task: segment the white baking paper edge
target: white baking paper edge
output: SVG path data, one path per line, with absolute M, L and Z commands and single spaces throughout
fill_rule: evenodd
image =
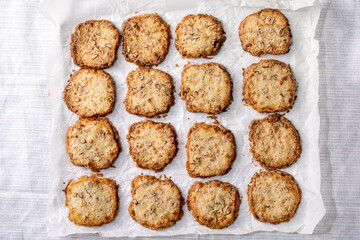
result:
M 50 236 L 64 236 L 79 233 L 98 233 L 102 236 L 111 237 L 130 236 L 166 236 L 190 234 L 244 234 L 257 231 L 275 231 L 291 233 L 311 234 L 326 212 L 320 192 L 320 166 L 318 142 L 319 129 L 318 96 L 319 79 L 317 58 L 319 49 L 318 41 L 314 39 L 315 30 L 320 14 L 319 2 L 312 0 L 303 1 L 293 0 L 243 0 L 207 1 L 203 0 L 161 1 L 150 0 L 128 1 L 73 0 L 49 1 L 42 2 L 41 10 L 46 17 L 53 22 L 58 30 L 54 45 L 49 52 L 47 66 L 53 118 L 51 138 L 51 153 L 50 166 L 52 187 L 49 196 L 49 203 L 47 221 L 47 231 Z M 190 185 L 197 180 L 189 177 L 185 169 L 186 153 L 185 147 L 187 132 L 195 122 L 211 122 L 204 113 L 188 113 L 179 95 L 181 69 L 188 61 L 181 58 L 176 50 L 172 39 L 169 53 L 162 64 L 156 67 L 172 75 L 176 90 L 175 103 L 166 117 L 154 120 L 172 123 L 178 133 L 179 151 L 175 159 L 160 173 L 139 169 L 129 155 L 126 138 L 127 130 L 130 124 L 145 119 L 126 113 L 123 103 L 127 88 L 125 83 L 127 74 L 132 70 L 137 69 L 135 65 L 125 61 L 122 55 L 120 46 L 114 66 L 106 70 L 113 78 L 116 84 L 117 100 L 114 110 L 108 117 L 119 131 L 123 150 L 114 164 L 116 168 L 111 168 L 101 171 L 105 177 L 113 177 L 119 185 L 120 208 L 118 216 L 111 223 L 98 227 L 86 227 L 76 226 L 67 219 L 68 209 L 64 206 L 65 198 L 63 191 L 68 180 L 77 178 L 82 175 L 92 175 L 91 171 L 85 168 L 74 166 L 70 162 L 64 145 L 66 129 L 77 121 L 78 117 L 67 109 L 63 101 L 63 90 L 72 71 L 79 69 L 72 62 L 70 55 L 70 36 L 77 24 L 89 19 L 109 19 L 120 29 L 122 22 L 130 16 L 156 12 L 170 25 L 173 38 L 176 24 L 187 14 L 205 13 L 213 15 L 222 21 L 227 39 L 220 51 L 212 60 L 202 59 L 189 59 L 190 62 L 200 63 L 213 61 L 223 64 L 230 73 L 233 83 L 233 101 L 228 111 L 218 115 L 219 122 L 234 133 L 237 145 L 237 157 L 230 172 L 224 176 L 214 177 L 202 181 L 206 181 L 216 179 L 229 182 L 236 186 L 243 197 L 238 218 L 230 227 L 220 230 L 212 230 L 200 225 L 194 221 L 186 206 L 184 206 L 184 216 L 177 224 L 164 230 L 154 231 L 143 227 L 133 221 L 127 210 L 130 200 L 130 181 L 138 174 L 165 175 L 170 177 L 179 187 L 185 199 Z M 301 203 L 295 216 L 287 223 L 273 225 L 255 220 L 249 211 L 246 194 L 247 186 L 253 174 L 261 169 L 253 162 L 249 152 L 248 127 L 251 120 L 265 116 L 242 104 L 242 69 L 261 59 L 242 51 L 238 35 L 238 26 L 246 16 L 265 7 L 280 8 L 290 21 L 293 43 L 289 53 L 279 56 L 263 55 L 262 59 L 274 58 L 290 64 L 298 85 L 297 99 L 293 108 L 286 116 L 297 128 L 301 136 L 303 152 L 297 163 L 284 170 L 293 175 L 300 185 L 303 194 Z

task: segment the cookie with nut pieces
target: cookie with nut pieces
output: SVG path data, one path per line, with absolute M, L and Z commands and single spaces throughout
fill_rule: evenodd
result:
M 288 222 L 295 214 L 301 201 L 302 193 L 300 188 L 293 176 L 285 172 L 277 170 L 269 171 L 261 171 L 259 173 L 255 173 L 252 178 L 247 191 L 249 208 L 255 219 L 261 222 L 267 222 L 273 224 L 278 224 L 284 222 Z
M 130 216 L 138 223 L 147 228 L 154 230 L 158 230 L 170 227 L 182 218 L 183 214 L 183 210 L 182 208 L 184 201 L 178 188 L 170 178 L 157 178 L 153 176 L 145 175 L 139 175 L 131 181 L 131 188 L 132 200 L 128 209 Z
M 170 163 L 175 156 L 177 151 L 176 134 L 174 127 L 170 123 L 166 123 L 156 122 L 149 120 L 133 123 L 129 128 L 127 138 L 129 145 L 129 150 L 130 154 L 135 162 L 136 162 L 137 166 L 141 168 L 153 170 L 157 172 L 163 170 L 166 165 Z
M 107 168 L 110 166 L 117 157 L 121 150 L 120 140 L 118 132 L 108 118 L 86 118 L 78 120 L 73 126 L 68 128 L 66 135 L 66 146 L 71 162 L 75 165 L 88 167 L 93 170 L 97 170 Z
M 196 123 L 191 128 L 188 133 L 186 148 L 187 150 L 187 155 L 186 168 L 190 177 L 196 177 L 205 178 L 225 174 L 231 170 L 231 165 L 236 157 L 236 145 L 234 136 L 232 132 L 221 125 L 217 123 L 213 124 L 200 123 Z
M 299 158 L 302 152 L 301 141 L 299 134 L 295 127 L 288 119 L 281 115 L 277 114 L 273 114 L 262 119 L 256 119 L 251 122 L 249 126 L 250 133 L 249 131 L 250 150 L 253 156 L 253 159 L 260 163 L 261 166 L 272 169 L 279 169 L 288 167 L 295 163 Z
M 229 183 L 216 180 L 205 182 L 204 183 L 196 181 L 190 188 L 188 194 L 187 203 L 189 211 L 191 211 L 194 218 L 198 223 L 212 229 L 222 229 L 229 226 L 237 219 L 241 200 L 240 195 L 236 187 Z
M 189 15 L 185 16 L 182 20 L 177 26 L 175 31 L 177 36 L 175 41 L 175 45 L 180 54 L 184 58 L 190 58 L 207 57 L 216 55 L 219 51 L 224 41 L 226 40 L 225 33 L 221 25 L 221 22 L 216 18 L 210 15 L 204 14 L 198 14 L 196 15 Z
M 278 60 L 268 59 L 270 60 L 262 60 L 257 63 L 255 63 L 246 68 L 243 73 L 244 80 L 243 85 L 243 100 L 246 104 L 251 106 L 252 108 L 260 113 L 269 113 L 288 110 L 292 107 L 295 101 L 297 87 L 290 66 Z
M 171 36 L 170 27 L 161 17 L 156 14 L 145 14 L 143 15 L 135 16 L 128 19 L 122 24 L 123 44 L 123 48 L 122 52 L 126 60 L 140 66 L 146 66 L 148 67 L 159 64 L 163 62 L 168 52 Z
M 74 223 L 74 224 L 88 227 L 95 226 L 99 226 L 111 222 L 116 216 L 118 212 L 118 202 L 119 200 L 117 191 L 118 187 L 115 180 L 98 177 L 95 174 L 91 176 L 82 176 L 76 180 L 70 180 L 65 189 L 66 202 L 65 204 L 69 209 L 68 219 Z
M 274 54 L 272 55 L 284 54 L 289 51 L 291 36 L 288 20 L 279 10 L 267 8 L 259 11 L 248 16 L 242 21 L 239 27 L 239 35 L 241 42 L 243 50 L 248 52 L 252 55 L 257 56 L 264 54 Z
M 172 105 L 174 105 L 174 98 L 173 93 L 174 89 L 172 81 L 172 77 L 168 74 L 160 70 L 156 69 L 149 69 L 140 67 L 134 71 L 130 72 L 127 77 L 127 85 L 128 89 L 124 103 L 127 112 L 140 116 L 147 117 L 153 117 L 159 114 L 167 113 Z
M 116 58 L 116 54 L 120 41 L 120 34 L 118 30 L 110 21 L 106 20 L 88 20 L 88 21 L 78 24 L 74 32 L 71 36 L 71 55 L 73 59 L 75 65 L 84 68 L 102 69 L 111 67 Z
M 67 85 L 65 86 L 64 95 L 64 101 L 68 108 L 70 110 L 75 113 L 81 117 L 103 116 L 111 112 L 115 102 L 115 88 L 114 83 L 109 74 L 101 70 L 87 69 L 80 69 L 71 75 Z
M 181 90 L 180 94 L 186 105 L 186 109 L 191 112 L 201 112 L 209 114 L 217 114 L 225 110 L 230 105 L 232 98 L 232 85 L 230 76 L 226 69 L 223 65 L 212 62 L 211 63 L 195 64 L 191 64 L 184 66 L 181 76 Z

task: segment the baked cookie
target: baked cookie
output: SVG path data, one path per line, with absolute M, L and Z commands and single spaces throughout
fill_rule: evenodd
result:
M 160 70 L 156 69 L 149 69 L 140 67 L 134 71 L 130 72 L 127 77 L 127 85 L 128 89 L 126 97 L 124 102 L 125 106 L 127 112 L 141 116 L 148 117 L 153 117 L 158 114 L 167 113 L 172 105 L 174 105 L 174 98 L 173 94 L 174 88 L 172 82 L 172 77 L 168 74 Z
M 203 183 L 196 181 L 190 188 L 188 194 L 187 203 L 189 211 L 192 211 L 193 218 L 200 224 L 212 229 L 220 229 L 225 228 L 232 224 L 237 219 L 241 199 L 238 191 L 235 186 L 229 183 L 216 180 Z
M 108 168 L 117 157 L 121 149 L 119 135 L 112 123 L 106 118 L 96 118 L 94 119 L 83 119 L 79 120 L 72 126 L 68 128 L 66 135 L 66 146 L 71 162 L 75 165 L 88 167 L 93 170 Z
M 223 65 L 211 62 L 212 63 L 194 64 L 185 66 L 182 72 L 181 79 L 181 90 L 180 94 L 182 99 L 185 100 L 187 110 L 191 112 L 203 112 L 209 114 L 216 114 L 222 112 L 230 105 L 232 98 L 232 85 L 230 76 Z
M 65 206 L 69 207 L 69 212 L 68 217 L 70 221 L 74 222 L 74 224 L 84 226 L 99 226 L 111 222 L 116 216 L 118 212 L 118 202 L 119 200 L 117 191 L 118 187 L 115 180 L 107 178 L 100 178 L 95 175 L 90 176 L 82 176 L 76 180 L 70 180 L 65 189 L 66 201 Z
M 183 18 L 181 22 L 177 26 L 175 31 L 177 36 L 176 38 L 175 45 L 180 54 L 184 58 L 190 58 L 207 57 L 216 55 L 219 51 L 223 43 L 226 39 L 221 23 L 218 19 L 210 15 L 202 14 L 198 14 L 196 15 L 188 15 Z
M 101 70 L 85 69 L 80 69 L 72 75 L 65 88 L 64 93 L 64 101 L 67 106 L 69 110 L 82 117 L 103 116 L 111 112 L 115 102 L 115 90 L 114 83 L 111 78 L 109 74 Z
M 248 52 L 254 56 L 259 56 L 263 54 L 273 54 L 275 55 L 288 53 L 289 49 L 291 36 L 288 20 L 279 10 L 273 9 L 263 9 L 246 17 L 241 23 L 239 27 L 239 34 L 243 50 Z
M 253 176 L 247 190 L 249 208 L 255 218 L 256 219 L 261 222 L 267 222 L 273 224 L 278 224 L 284 222 L 288 222 L 294 215 L 300 203 L 302 194 L 299 186 L 293 176 L 285 172 L 275 170 L 273 171 L 261 171 Z
M 277 114 L 273 114 L 262 119 L 253 120 L 250 124 L 249 129 L 249 139 L 251 148 L 250 150 L 253 155 L 253 159 L 259 162 L 262 167 L 270 168 L 272 169 L 285 168 L 290 166 L 298 160 L 302 151 L 299 133 L 290 121 L 281 115 Z
M 154 230 L 158 230 L 170 227 L 182 218 L 183 214 L 182 208 L 184 201 L 178 188 L 169 177 L 162 179 L 147 175 L 139 175 L 132 180 L 131 185 L 132 200 L 128 209 L 130 215 L 133 219 L 144 227 Z
M 150 120 L 146 120 L 132 124 L 129 128 L 129 131 L 127 137 L 129 145 L 129 150 L 130 154 L 135 162 L 136 162 L 137 166 L 141 168 L 153 170 L 157 172 L 162 171 L 165 166 L 172 161 L 177 151 L 176 136 L 175 130 L 173 126 L 169 123 L 154 122 Z
M 146 15 L 135 16 L 128 19 L 122 24 L 122 31 L 124 39 L 123 48 L 122 52 L 126 60 L 140 66 L 148 66 L 157 65 L 164 61 L 164 59 L 168 52 L 170 42 L 171 34 L 169 25 L 159 16 L 156 14 L 144 14 Z
M 289 65 L 279 61 L 270 59 L 272 60 L 262 60 L 259 62 L 251 65 L 244 70 L 243 74 L 244 78 L 243 89 L 243 101 L 254 109 L 260 113 L 266 112 L 268 113 L 287 110 L 287 109 L 291 108 L 294 103 L 296 96 L 296 83 L 294 79 Z
M 114 61 L 115 61 L 117 49 L 119 45 L 120 39 L 120 34 L 118 30 L 110 21 L 106 20 L 88 20 L 88 21 L 78 24 L 74 32 L 71 36 L 71 55 L 73 59 L 75 65 L 85 68 L 104 69 L 112 66 Z
M 225 174 L 231 170 L 231 165 L 236 157 L 236 145 L 234 136 L 231 131 L 225 128 L 219 124 L 213 125 L 202 123 L 196 123 L 189 131 L 186 144 L 187 152 L 186 168 L 190 177 L 199 177 L 203 178 Z

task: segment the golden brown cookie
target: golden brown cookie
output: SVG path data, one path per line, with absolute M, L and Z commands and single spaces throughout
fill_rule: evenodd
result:
M 187 203 L 189 211 L 192 211 L 193 218 L 200 224 L 212 229 L 220 229 L 225 228 L 232 224 L 237 218 L 241 201 L 239 193 L 235 186 L 229 183 L 216 180 L 203 183 L 196 181 L 190 188 L 188 194 Z
M 188 15 L 183 18 L 181 22 L 177 25 L 176 30 L 176 35 L 177 35 L 175 43 L 176 47 L 180 54 L 184 58 L 190 58 L 207 57 L 216 55 L 219 51 L 223 43 L 226 39 L 221 23 L 218 19 L 210 15 L 202 14 L 195 15 Z
M 132 124 L 129 128 L 129 131 L 127 137 L 129 145 L 129 150 L 130 154 L 135 162 L 136 162 L 137 166 L 141 168 L 153 170 L 157 172 L 162 171 L 167 164 L 171 162 L 177 152 L 176 135 L 174 127 L 169 123 L 154 122 L 150 120 L 146 120 Z
M 115 101 L 115 90 L 114 83 L 111 78 L 109 74 L 101 70 L 85 69 L 80 69 L 72 75 L 65 88 L 64 93 L 64 101 L 67 105 L 68 109 L 82 117 L 103 116 L 112 111 Z
M 232 98 L 232 86 L 231 79 L 229 74 L 223 65 L 211 62 L 209 63 L 186 65 L 182 71 L 181 80 L 181 98 L 185 101 L 187 110 L 191 112 L 203 112 L 209 114 L 216 114 L 222 112 L 230 105 Z
M 66 135 L 66 146 L 71 162 L 75 165 L 88 167 L 93 170 L 97 170 L 107 168 L 111 165 L 121 151 L 119 135 L 112 123 L 106 118 L 92 118 L 88 119 L 83 119 L 79 120 L 72 126 L 68 128 Z
M 234 136 L 231 131 L 218 124 L 214 124 L 196 123 L 189 131 L 187 139 L 187 157 L 186 166 L 189 176 L 194 177 L 199 177 L 204 178 L 219 175 L 223 175 L 230 171 L 232 162 L 236 159 L 236 145 Z
M 259 56 L 263 54 L 273 54 L 275 55 L 288 53 L 289 49 L 291 36 L 288 20 L 279 10 L 273 9 L 263 9 L 246 17 L 241 23 L 239 27 L 239 34 L 241 42 L 242 48 L 246 51 L 255 56 Z
M 300 136 L 296 129 L 290 121 L 281 115 L 277 114 L 273 114 L 262 119 L 253 120 L 250 124 L 249 129 L 249 139 L 251 147 L 250 151 L 252 152 L 254 160 L 258 161 L 262 167 L 270 168 L 272 169 L 285 168 L 290 166 L 298 160 L 302 151 Z
M 174 105 L 174 98 L 173 94 L 174 88 L 172 82 L 172 77 L 168 74 L 160 70 L 156 69 L 149 69 L 140 67 L 134 71 L 130 72 L 127 77 L 127 85 L 128 89 L 126 97 L 124 102 L 125 106 L 127 112 L 141 116 L 148 117 L 153 117 L 158 114 L 167 113 L 172 105 Z
M 251 65 L 244 70 L 243 75 L 244 79 L 243 88 L 243 100 L 246 104 L 251 106 L 252 108 L 260 113 L 266 112 L 267 113 L 282 111 L 291 108 L 294 103 L 296 96 L 296 82 L 293 77 L 290 66 L 282 62 L 271 59 L 269 60 L 262 60 L 259 62 Z
M 170 42 L 171 34 L 169 25 L 159 16 L 156 14 L 144 14 L 146 15 L 135 16 L 128 19 L 122 24 L 122 31 L 124 39 L 123 48 L 122 52 L 126 60 L 140 66 L 148 66 L 157 65 L 163 62 L 168 52 Z
M 147 228 L 154 230 L 158 230 L 170 227 L 182 218 L 183 214 L 182 208 L 184 201 L 178 188 L 169 177 L 162 179 L 147 175 L 139 175 L 132 180 L 131 185 L 132 200 L 128 209 L 130 216 L 138 223 Z
M 110 21 L 106 20 L 88 20 L 88 21 L 78 24 L 74 32 L 71 36 L 71 55 L 74 61 L 74 64 L 80 67 L 87 68 L 102 69 L 107 68 L 112 66 L 116 58 L 116 53 L 119 45 L 120 39 L 120 34 L 118 30 Z
M 249 208 L 255 218 L 256 219 L 261 222 L 267 222 L 273 224 L 278 224 L 284 222 L 288 222 L 294 215 L 297 210 L 301 200 L 302 195 L 300 187 L 292 175 L 282 171 L 277 170 L 269 171 L 261 171 L 259 173 L 255 173 L 252 178 L 247 191 Z
M 111 222 L 116 216 L 118 212 L 118 202 L 119 200 L 117 191 L 118 187 L 115 180 L 107 178 L 99 178 L 95 174 L 90 177 L 88 176 L 82 176 L 76 180 L 70 180 L 65 189 L 66 201 L 65 206 L 69 207 L 69 212 L 68 217 L 70 221 L 74 222 L 74 224 L 84 226 L 99 226 Z

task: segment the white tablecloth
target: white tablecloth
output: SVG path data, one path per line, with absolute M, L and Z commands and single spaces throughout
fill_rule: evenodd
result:
M 40 14 L 38 1 L 9 1 L 1 0 L 0 5 L 0 146 L 0 239 L 47 239 L 45 225 L 48 192 L 50 187 L 49 176 L 49 140 L 51 125 L 51 114 L 45 68 L 46 52 L 54 40 L 55 27 Z M 360 32 L 358 26 L 360 22 L 360 1 L 329 0 L 322 2 L 322 10 L 317 30 L 317 37 L 320 41 L 319 65 L 320 69 L 320 98 L 319 105 L 321 120 L 320 141 L 320 149 L 322 180 L 322 194 L 327 211 L 325 216 L 312 235 L 304 235 L 269 233 L 256 233 L 240 237 L 244 239 L 350 239 L 359 238 L 360 232 L 360 159 L 360 131 L 358 126 L 360 115 Z M 182 236 L 177 239 L 198 239 L 224 239 L 225 236 L 208 236 Z M 92 239 L 97 237 L 80 235 L 73 238 Z M 235 236 L 226 236 L 230 239 L 239 238 Z

